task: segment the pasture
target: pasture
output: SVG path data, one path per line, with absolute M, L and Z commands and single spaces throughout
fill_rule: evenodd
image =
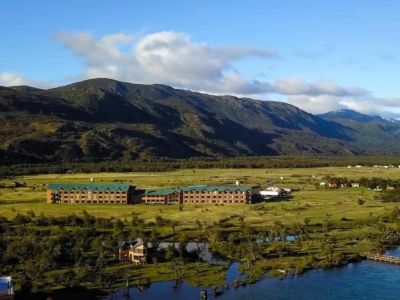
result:
M 307 218 L 314 222 L 321 222 L 328 213 L 332 220 L 340 220 L 344 218 L 355 220 L 360 220 L 379 215 L 392 208 L 396 204 L 390 203 L 382 203 L 372 199 L 377 192 L 363 188 L 325 189 L 318 186 L 325 176 L 341 176 L 356 180 L 362 177 L 376 177 L 396 179 L 400 179 L 400 169 L 396 168 L 383 169 L 369 168 L 365 167 L 360 169 L 340 167 L 322 168 L 250 169 L 194 169 L 155 173 L 104 173 L 82 174 L 52 174 L 25 176 L 3 179 L 0 183 L 8 186 L 14 181 L 23 181 L 27 183 L 27 187 L 17 188 L 0 188 L 0 216 L 12 217 L 19 213 L 25 213 L 32 210 L 35 214 L 43 214 L 49 216 L 59 216 L 73 214 L 81 214 L 83 210 L 95 216 L 131 219 L 133 213 L 138 214 L 143 220 L 154 220 L 157 215 L 166 219 L 179 221 L 182 226 L 193 226 L 196 220 L 209 223 L 236 215 L 244 215 L 246 222 L 255 226 L 268 226 L 277 220 L 288 225 Z M 262 185 L 271 184 L 282 187 L 299 187 L 301 191 L 293 193 L 293 197 L 285 201 L 274 201 L 251 205 L 197 206 L 184 206 L 182 211 L 177 205 L 114 205 L 54 204 L 45 204 L 45 185 L 49 183 L 88 183 L 92 177 L 95 182 L 120 182 L 129 183 L 141 189 L 203 184 L 234 184 L 236 180 L 240 180 L 243 185 Z M 363 205 L 357 203 L 360 198 L 366 201 Z

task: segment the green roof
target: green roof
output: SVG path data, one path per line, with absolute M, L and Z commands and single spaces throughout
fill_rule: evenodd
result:
M 85 184 L 65 184 L 51 183 L 53 184 L 48 184 L 48 189 L 53 190 L 88 190 L 92 191 L 96 190 L 103 191 L 109 190 L 114 191 L 128 191 L 131 186 L 132 185 L 126 184 L 107 183 Z
M 195 186 L 185 186 L 180 188 L 180 190 L 185 191 L 194 191 L 211 192 L 215 191 L 224 192 L 230 192 L 239 191 L 243 192 L 247 191 L 252 190 L 253 187 L 249 186 L 238 186 L 234 185 L 234 186 L 223 185 L 215 186 L 202 185 L 199 185 Z
M 173 188 L 166 188 L 164 189 L 146 190 L 145 195 L 149 195 L 162 196 L 169 195 L 177 191 L 177 189 Z

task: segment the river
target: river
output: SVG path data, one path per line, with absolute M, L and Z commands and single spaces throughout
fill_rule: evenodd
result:
M 400 299 L 400 266 L 392 265 L 369 261 L 361 261 L 363 262 L 349 264 L 343 267 L 325 270 L 316 270 L 300 275 L 283 279 L 271 278 L 266 278 L 254 284 L 236 289 L 232 287 L 216 298 L 209 288 L 208 293 L 208 299 L 233 300 L 296 299 L 296 300 L 309 299 L 345 300 L 350 299 Z M 138 300 L 152 300 L 156 299 L 171 300 L 189 300 L 198 299 L 201 289 L 183 283 L 179 289 L 173 289 L 174 282 L 169 281 L 152 284 L 150 288 L 142 292 L 132 287 L 130 291 L 130 298 L 124 295 L 123 291 L 119 291 L 103 299 L 123 300 L 127 299 Z M 227 280 L 231 283 L 238 275 L 238 264 L 232 264 L 227 273 Z M 400 248 L 388 252 L 389 255 L 400 256 Z

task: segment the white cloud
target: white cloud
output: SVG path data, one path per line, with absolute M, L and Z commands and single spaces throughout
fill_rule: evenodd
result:
M 193 42 L 187 34 L 166 31 L 146 35 L 138 40 L 134 40 L 133 36 L 125 35 L 119 33 L 98 38 L 93 37 L 90 33 L 69 33 L 61 32 L 56 34 L 55 38 L 83 60 L 86 66 L 85 78 L 106 77 L 133 82 L 144 83 L 160 83 L 207 92 L 222 93 L 234 93 L 253 94 L 266 89 L 259 83 L 246 80 L 235 70 L 232 64 L 235 61 L 250 57 L 255 57 L 263 59 L 272 59 L 278 56 L 272 49 L 259 49 L 236 46 L 228 46 L 212 47 L 202 43 Z
M 0 72 L 0 86 L 14 86 L 27 85 L 42 88 L 47 88 L 55 85 L 54 84 L 54 83 L 44 81 L 28 79 L 24 76 L 20 74 L 13 72 Z
M 122 33 L 111 34 L 98 38 L 87 32 L 59 32 L 54 35 L 55 39 L 71 51 L 83 61 L 85 68 L 84 74 L 75 77 L 81 79 L 104 77 L 138 83 L 158 83 L 171 85 L 176 87 L 217 94 L 232 94 L 244 96 L 256 96 L 260 98 L 270 97 L 271 94 L 280 95 L 279 98 L 286 97 L 288 102 L 312 113 L 319 113 L 342 108 L 349 108 L 368 113 L 378 113 L 387 114 L 393 111 L 393 107 L 400 107 L 400 98 L 382 98 L 376 97 L 368 90 L 358 87 L 340 85 L 330 81 L 305 82 L 297 78 L 282 78 L 272 82 L 261 80 L 252 80 L 245 77 L 234 66 L 235 62 L 250 57 L 260 59 L 275 59 L 279 56 L 274 50 L 235 46 L 211 46 L 204 43 L 194 42 L 187 34 L 168 31 L 163 31 L 137 37 Z M 47 82 L 30 80 L 18 74 L 4 71 L 0 76 L 0 85 L 32 85 L 42 87 L 47 87 L 55 85 Z
M 23 85 L 27 84 L 28 81 L 22 76 L 18 74 L 11 72 L 0 72 L 0 85 L 5 86 L 12 86 Z
M 388 118 L 393 117 L 400 117 L 400 98 L 391 98 L 375 97 L 367 94 L 364 96 L 342 97 L 325 95 L 313 96 L 302 95 L 300 96 L 289 96 L 287 99 L 288 102 L 305 110 L 312 113 L 323 113 L 334 110 L 341 109 L 351 109 L 363 113 L 371 115 L 380 115 Z
M 356 96 L 368 94 L 366 90 L 360 88 L 348 86 L 340 86 L 332 82 L 323 81 L 314 83 L 307 83 L 297 79 L 281 79 L 273 83 L 255 80 L 250 80 L 241 75 L 232 65 L 235 61 L 250 57 L 256 57 L 260 59 L 272 59 L 278 56 L 273 50 L 234 46 L 225 46 L 213 47 L 203 43 L 193 42 L 187 34 L 168 31 L 164 31 L 146 35 L 137 40 L 132 36 L 120 33 L 97 38 L 86 32 L 77 32 L 73 33 L 61 32 L 55 34 L 55 38 L 83 60 L 87 68 L 83 78 L 106 77 L 133 82 L 144 83 L 161 83 L 210 93 L 250 95 L 274 93 L 286 95 L 302 95 L 317 96 L 321 95 L 340 96 Z
M 273 86 L 276 93 L 287 95 L 298 95 L 319 96 L 323 95 L 338 96 L 364 96 L 369 94 L 369 91 L 361 88 L 349 86 L 340 86 L 333 82 L 327 81 L 321 81 L 314 83 L 306 83 L 300 80 L 296 79 L 281 79 L 276 82 Z
M 314 113 L 322 113 L 343 108 L 338 97 L 325 95 L 317 96 L 296 95 L 294 96 L 289 96 L 287 100 L 289 103 L 301 108 L 309 112 Z

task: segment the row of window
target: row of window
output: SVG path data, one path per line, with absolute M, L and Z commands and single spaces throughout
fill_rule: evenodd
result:
M 73 201 L 66 200 L 61 201 L 64 203 L 75 203 L 80 204 L 78 203 L 85 204 L 114 204 L 127 203 L 126 201 L 122 201 L 116 200 L 118 201 L 112 201 L 104 200 L 105 201 L 98 200 L 100 201 L 92 200 L 94 201 L 89 200 L 85 200 L 81 201 L 77 200 L 72 202 Z
M 95 200 L 100 199 L 123 199 L 127 197 L 116 195 L 112 197 L 108 196 L 93 196 L 89 198 Z M 76 195 L 77 196 L 71 195 L 62 195 L 61 199 L 72 199 L 70 200 L 77 199 L 77 200 L 82 199 L 82 200 L 89 199 L 86 196 Z M 54 198 L 56 198 L 55 196 Z
M 222 196 L 209 195 L 205 195 L 197 196 L 190 195 L 188 196 L 184 196 L 185 199 L 189 199 L 187 198 L 194 199 L 199 199 L 197 198 L 206 199 L 216 199 L 214 198 L 223 199 L 221 198 L 231 199 L 235 198 L 236 199 L 243 198 L 243 196 L 242 195 L 228 196 L 225 195 L 224 197 Z
M 184 203 L 188 203 L 193 204 L 202 203 L 206 204 L 207 203 L 211 204 L 222 203 L 246 203 L 246 201 L 244 200 L 226 200 L 220 201 L 214 200 L 210 201 L 202 200 L 185 200 Z
M 77 191 L 72 190 L 68 191 L 63 191 L 53 192 L 52 194 L 87 194 L 126 194 L 126 192 L 122 191 L 87 191 Z
M 210 193 L 217 194 L 243 194 L 247 192 L 236 191 L 232 192 L 233 191 L 225 191 L 221 192 L 215 191 L 204 192 L 196 191 L 185 191 L 182 193 L 186 194 L 190 194 L 188 193 L 195 194 L 212 194 Z

